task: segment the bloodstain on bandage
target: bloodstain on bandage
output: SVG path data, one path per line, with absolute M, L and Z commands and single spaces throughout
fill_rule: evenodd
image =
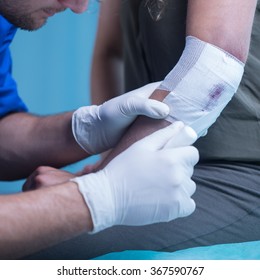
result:
M 208 96 L 209 99 L 208 102 L 204 108 L 203 111 L 206 110 L 208 111 L 213 109 L 218 103 L 218 101 L 225 89 L 225 86 L 222 84 L 218 84 L 214 86 L 209 93 Z

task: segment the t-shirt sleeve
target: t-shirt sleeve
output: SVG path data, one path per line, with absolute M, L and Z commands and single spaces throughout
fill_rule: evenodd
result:
M 10 113 L 15 112 L 20 112 L 27 111 L 27 107 L 19 96 L 18 94 L 17 87 L 16 83 L 12 76 L 12 62 L 10 52 L 9 45 L 15 33 L 11 25 L 3 20 L 1 17 L 0 22 L 0 31 L 1 35 L 0 44 L 0 118 Z M 11 26 L 9 28 L 8 24 Z

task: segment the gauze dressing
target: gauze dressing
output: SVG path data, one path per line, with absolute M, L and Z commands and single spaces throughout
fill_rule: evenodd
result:
M 189 35 L 186 39 L 186 45 L 182 55 L 178 63 L 160 84 L 159 89 L 169 91 L 170 92 L 163 101 L 170 107 L 170 113 L 166 119 L 170 122 L 178 120 L 182 121 L 193 128 L 199 136 L 205 135 L 209 127 L 215 122 L 217 118 L 236 92 L 241 81 L 244 69 L 244 64 L 240 61 L 228 53 L 217 47 Z

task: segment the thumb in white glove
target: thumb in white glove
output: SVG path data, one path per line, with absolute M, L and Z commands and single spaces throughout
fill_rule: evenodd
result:
M 193 173 L 193 169 L 198 160 L 198 152 L 195 147 L 187 146 L 194 142 L 197 137 L 195 132 L 189 127 L 180 122 L 175 123 L 148 136 L 134 144 L 125 151 L 112 160 L 103 170 L 95 173 L 72 179 L 72 181 L 76 182 L 89 208 L 94 226 L 93 233 L 115 225 L 143 225 L 161 222 L 166 222 L 179 217 L 184 217 L 192 213 L 195 208 L 195 203 L 191 197 L 195 190 L 195 183 L 190 179 Z M 184 147 L 175 148 L 174 137 L 177 137 L 177 142 L 182 138 L 182 143 L 176 143 Z
M 149 98 L 153 91 L 161 84 L 158 82 L 149 84 L 143 87 L 120 96 L 112 99 L 99 106 L 94 105 L 92 106 L 82 107 L 75 111 L 72 118 L 72 128 L 74 136 L 79 145 L 90 154 L 95 154 L 100 153 L 114 147 L 120 139 L 126 129 L 135 119 L 139 115 L 143 115 L 157 119 L 163 119 L 168 115 L 169 111 L 168 105 L 158 101 Z

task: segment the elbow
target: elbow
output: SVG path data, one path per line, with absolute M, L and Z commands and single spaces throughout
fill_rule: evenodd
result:
M 218 47 L 222 49 L 228 53 L 233 56 L 240 61 L 244 63 L 246 62 L 248 56 L 249 50 L 249 43 L 244 42 L 243 43 L 241 39 L 240 41 L 236 38 L 235 38 L 232 40 L 230 40 L 230 35 L 228 40 L 225 40 L 225 38 L 220 39 L 222 40 L 217 40 L 213 41 L 213 44 Z
M 233 56 L 240 61 L 244 63 L 245 63 L 248 57 L 249 50 L 249 46 L 245 46 L 245 45 L 241 43 L 241 44 L 238 43 L 237 45 L 233 44 L 231 45 L 227 43 L 226 44 L 224 43 L 225 44 L 218 46 Z
M 194 36 L 221 49 L 233 56 L 240 61 L 244 63 L 246 62 L 248 55 L 249 51 L 250 39 L 250 34 L 245 35 L 238 38 L 237 35 L 232 32 L 223 31 L 223 32 L 215 32 L 210 33 L 206 32 L 203 34 L 198 35 L 200 36 Z M 244 38 L 243 40 L 241 39 Z

